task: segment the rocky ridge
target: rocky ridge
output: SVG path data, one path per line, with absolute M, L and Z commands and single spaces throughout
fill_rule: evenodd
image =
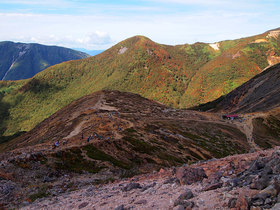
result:
M 31 204 L 27 201 L 23 203 L 22 209 L 129 209 L 234 209 L 279 209 L 280 203 L 279 189 L 280 178 L 279 174 L 280 162 L 280 148 L 277 147 L 273 149 L 246 154 L 231 156 L 221 159 L 214 159 L 191 165 L 183 165 L 182 167 L 164 168 L 159 171 L 127 179 L 117 180 L 111 183 L 103 185 L 89 185 L 75 191 L 63 193 L 57 196 L 51 196 L 47 198 L 41 198 Z
M 131 192 L 143 199 L 130 201 L 124 200 L 124 204 L 111 200 L 113 204 L 129 208 L 135 204 L 151 207 L 145 192 L 150 188 L 154 190 L 151 195 L 159 190 L 159 194 L 155 194 L 153 206 L 177 206 L 194 207 L 198 204 L 195 199 L 198 192 L 208 192 L 226 187 L 225 182 L 236 177 L 240 179 L 233 181 L 240 187 L 244 185 L 250 188 L 248 192 L 252 190 L 261 190 L 269 185 L 277 177 L 277 157 L 271 156 L 272 151 L 254 153 L 217 160 L 212 158 L 219 158 L 238 153 L 245 153 L 263 148 L 261 143 L 271 143 L 270 147 L 279 145 L 279 141 L 275 135 L 273 139 L 265 138 L 261 140 L 253 138 L 256 133 L 253 121 L 260 117 L 267 117 L 266 113 L 243 114 L 244 119 L 236 120 L 228 120 L 222 119 L 220 114 L 173 109 L 135 94 L 116 91 L 100 91 L 73 102 L 44 121 L 29 132 L 11 141 L 1 145 L 2 152 L 0 156 L 1 205 L 8 208 L 19 208 L 34 203 L 52 206 L 52 203 L 43 203 L 50 199 L 66 199 L 67 204 L 73 193 L 73 199 L 82 192 L 92 185 L 97 191 L 97 195 L 103 195 L 107 199 L 116 198 L 119 202 L 126 192 L 128 200 Z M 259 166 L 252 172 L 244 172 L 258 156 L 269 158 L 257 161 Z M 86 201 L 76 206 L 67 206 L 67 208 L 87 207 L 90 203 Z M 103 209 L 114 208 L 100 203 L 95 205 L 97 209 Z M 93 195 L 86 199 L 93 203 L 101 198 Z M 167 204 L 164 200 L 171 196 L 172 201 Z M 169 194 L 169 189 L 172 184 L 174 192 Z M 161 186 L 165 186 L 166 192 L 161 193 Z M 138 190 L 143 191 L 143 197 L 137 194 Z M 117 190 L 112 194 L 105 194 L 112 191 L 113 187 Z M 54 205 L 49 208 L 65 208 Z M 265 167 L 266 162 L 270 164 L 270 169 Z M 53 145 L 60 140 L 58 147 Z M 270 206 L 276 203 L 273 199 Z M 200 162 L 194 165 L 190 165 L 195 162 Z M 267 174 L 269 178 L 263 179 Z M 190 202 L 185 199 L 190 197 Z M 270 159 L 276 159 L 270 163 Z M 44 208 L 37 206 L 33 208 Z

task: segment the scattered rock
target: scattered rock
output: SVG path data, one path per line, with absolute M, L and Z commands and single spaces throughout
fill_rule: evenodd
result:
M 207 177 L 203 169 L 201 168 L 193 168 L 186 166 L 188 167 L 183 167 L 179 168 L 176 172 L 176 178 L 179 180 L 180 184 L 185 185 L 189 185 L 196 182 L 201 181 L 205 178 L 207 178 Z
M 89 204 L 88 202 L 84 202 L 77 207 L 80 209 L 81 209 L 85 207 Z
M 15 190 L 15 184 L 11 181 L 2 180 L 0 183 L 0 194 L 4 195 L 2 196 L 7 196 Z
M 270 185 L 266 188 L 263 190 L 262 190 L 251 199 L 251 204 L 254 206 L 261 206 L 269 203 L 265 203 L 266 199 L 267 201 L 267 202 L 272 200 L 267 200 L 268 198 L 272 198 L 276 197 L 278 193 L 276 189 L 275 190 L 275 185 L 274 184 Z
M 30 203 L 27 201 L 25 201 L 21 204 L 24 206 L 28 205 Z
M 271 198 L 267 198 L 264 203 L 266 206 L 267 204 L 271 205 L 273 201 L 272 200 Z
M 144 186 L 141 190 L 142 192 L 147 190 L 148 189 L 153 187 L 156 186 L 156 182 L 152 182 L 154 183 Z
M 189 201 L 181 200 L 182 201 L 178 201 L 174 203 L 174 207 L 179 206 L 183 206 L 185 208 L 193 208 L 195 205 L 193 201 Z
M 194 196 L 191 190 L 187 188 L 184 193 L 181 194 L 178 198 L 178 199 L 183 200 L 187 200 L 193 198 Z
M 142 188 L 140 184 L 138 183 L 130 183 L 128 184 L 124 187 L 121 189 L 124 191 L 130 191 L 134 189 L 137 189 Z
M 255 160 L 255 162 L 254 160 L 250 166 L 249 170 L 252 171 L 256 171 L 261 169 L 265 167 L 265 162 L 263 158 L 259 158 Z
M 260 207 L 252 206 L 251 205 L 250 210 L 262 210 L 262 208 Z
M 175 206 L 181 205 L 185 207 L 186 209 L 186 207 L 190 207 L 192 208 L 193 204 L 192 206 L 193 202 L 192 201 L 190 202 L 185 201 L 188 200 L 194 197 L 194 196 L 191 190 L 189 189 L 185 189 L 187 190 L 183 193 L 175 200 L 174 205 Z
M 170 178 L 166 180 L 162 183 L 164 184 L 168 184 L 179 183 L 179 180 L 176 178 Z
M 165 171 L 166 170 L 162 168 L 159 170 L 159 174 L 163 174 Z
M 207 178 L 215 182 L 219 182 L 222 177 L 222 176 L 224 172 L 220 171 L 217 172 L 213 174 L 209 177 Z
M 240 181 L 240 179 L 239 178 L 235 178 L 231 180 L 230 185 L 233 187 L 239 186 L 238 185 Z
M 143 199 L 135 202 L 133 203 L 139 205 L 143 205 L 147 204 L 147 200 Z
M 261 190 L 267 187 L 270 181 L 269 177 L 267 176 L 263 176 L 259 179 L 255 180 L 253 180 L 250 186 L 251 189 L 256 189 Z
M 116 207 L 114 210 L 125 210 L 124 205 L 119 205 L 121 206 Z
M 51 177 L 45 176 L 44 175 L 43 182 L 50 182 L 54 179 L 49 178 Z
M 85 191 L 90 192 L 91 192 L 95 190 L 95 187 L 93 186 L 91 186 Z
M 237 198 L 231 198 L 228 203 L 228 208 L 235 208 L 236 206 Z
M 173 210 L 185 210 L 185 207 L 183 205 L 179 205 L 175 207 L 174 206 Z
M 280 203 L 278 203 L 274 205 L 271 209 L 272 210 L 279 210 L 280 208 Z
M 215 183 L 207 185 L 203 190 L 206 191 L 217 189 L 222 187 L 223 185 L 223 183 L 217 182 L 219 183 Z
M 235 207 L 237 209 L 241 209 L 239 210 L 244 209 L 248 209 L 249 205 L 247 199 L 244 197 L 239 197 L 236 202 Z

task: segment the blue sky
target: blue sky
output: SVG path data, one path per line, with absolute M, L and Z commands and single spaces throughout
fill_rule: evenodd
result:
M 1 29 L 0 40 L 7 40 L 23 42 L 34 42 L 51 45 L 57 45 L 75 48 L 84 48 L 92 50 L 97 49 L 105 49 L 110 47 L 118 42 L 135 35 L 144 35 L 159 43 L 173 45 L 177 44 L 192 43 L 199 41 L 211 43 L 228 39 L 234 39 L 262 33 L 268 30 L 280 27 L 280 0 L 148 0 L 122 0 L 118 1 L 106 0 L 0 0 L 0 25 Z

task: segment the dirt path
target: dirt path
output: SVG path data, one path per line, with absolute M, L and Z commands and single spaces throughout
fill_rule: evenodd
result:
M 247 140 L 249 144 L 253 149 L 257 151 L 261 150 L 261 148 L 255 143 L 253 135 L 254 126 L 253 125 L 253 119 L 260 117 L 265 117 L 266 115 L 262 113 L 253 113 L 255 114 L 250 114 L 244 115 L 245 120 L 244 120 L 241 122 L 234 120 L 233 122 L 240 130 L 244 132 L 247 138 Z
M 106 103 L 104 99 L 104 94 L 103 92 L 100 96 L 100 97 L 98 101 L 92 108 L 95 109 L 103 110 L 114 111 L 118 111 L 118 109 L 114 107 L 109 106 L 104 103 Z
M 81 131 L 83 124 L 87 121 L 83 121 L 76 127 L 75 128 L 67 137 L 63 138 L 66 139 L 66 140 L 72 138 L 72 137 L 77 135 L 77 134 L 81 133 Z

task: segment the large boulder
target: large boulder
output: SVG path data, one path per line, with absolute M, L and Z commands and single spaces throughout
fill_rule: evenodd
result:
M 207 174 L 206 176 L 204 169 L 200 168 L 193 168 L 186 166 L 188 167 L 182 167 L 176 170 L 176 178 L 179 180 L 180 184 L 185 185 L 189 185 L 196 182 L 201 181 L 205 178 L 207 178 Z
M 130 191 L 134 189 L 138 189 L 142 188 L 140 184 L 139 183 L 135 183 L 133 182 L 128 184 L 124 187 L 123 188 L 122 190 L 125 191 Z

